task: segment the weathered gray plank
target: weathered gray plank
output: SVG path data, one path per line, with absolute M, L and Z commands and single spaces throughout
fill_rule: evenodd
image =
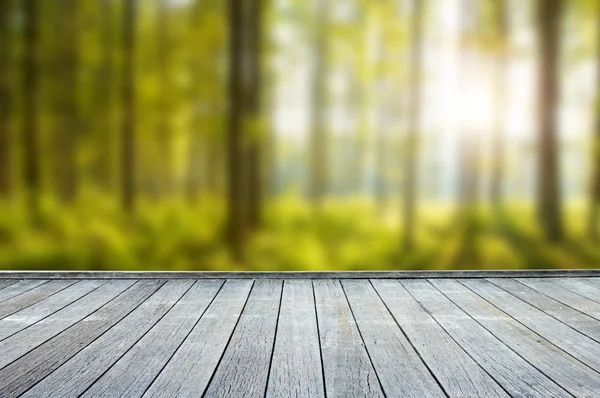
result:
M 493 278 L 487 280 L 504 290 L 557 319 L 600 343 L 600 321 L 570 307 L 513 279 Z
M 75 284 L 54 295 L 0 320 L 0 341 L 43 319 L 68 305 L 102 285 L 107 281 L 99 280 L 84 280 Z
M 103 375 L 81 396 L 88 397 L 105 397 L 109 396 L 132 397 L 138 397 L 142 396 L 154 379 L 163 368 L 203 314 L 223 284 L 221 280 L 202 280 L 197 282 L 157 324 Z M 61 368 L 33 388 L 37 389 L 61 370 Z M 64 390 L 64 384 L 59 384 L 57 390 Z M 112 330 L 124 323 L 125 319 L 115 326 Z M 153 297 L 144 302 L 140 308 L 150 301 Z M 73 359 L 62 366 L 70 365 Z M 40 394 L 45 390 L 39 388 Z M 94 367 L 96 362 L 91 362 Z M 59 377 L 56 382 L 61 382 Z
M 546 375 L 575 396 L 590 397 L 597 397 L 600 392 L 600 378 L 598 373 L 538 335 L 534 333 L 456 281 L 448 280 L 430 280 L 433 284 L 456 304 L 517 353 Z
M 465 280 L 461 282 L 477 294 L 490 302 L 499 309 L 547 340 L 597 371 L 600 371 L 600 344 L 587 336 L 577 331 L 533 306 L 519 299 L 485 280 Z
M 7 300 L 17 296 L 32 289 L 36 287 L 44 284 L 49 281 L 46 279 L 42 279 L 38 280 L 22 280 L 8 286 L 0 290 L 0 303 Z
M 75 283 L 75 280 L 68 280 L 57 280 L 51 281 L 0 303 L 0 318 L 3 318 L 21 310 L 58 292 Z
M 0 357 L 0 369 L 18 358 L 79 321 L 98 309 L 107 302 L 128 288 L 134 281 L 112 281 L 107 283 L 85 296 L 44 319 L 17 333 L 0 342 L 0 351 L 2 354 Z
M 494 379 L 489 376 L 442 328 L 417 302 L 403 286 L 396 281 L 388 280 L 373 280 L 372 284 L 412 344 L 449 395 L 455 397 L 505 397 L 509 396 Z
M 403 271 L 345 271 L 331 272 L 327 271 L 315 272 L 290 271 L 278 272 L 223 272 L 201 271 L 160 271 L 156 272 L 140 271 L 0 271 L 0 279 L 58 279 L 62 278 L 73 279 L 179 279 L 187 278 L 192 279 L 320 279 L 390 279 L 407 278 L 411 279 L 454 278 L 527 277 L 554 277 L 558 278 L 593 277 L 600 277 L 600 270 L 552 270 L 481 270 Z
M 282 288 L 282 280 L 256 280 L 246 306 L 243 311 L 229 343 L 206 391 L 204 397 L 264 397 L 275 335 Z
M 74 355 L 108 330 L 133 310 L 158 289 L 165 282 L 157 280 L 151 281 L 141 281 L 131 285 L 134 281 L 110 281 L 89 295 L 99 291 L 105 287 L 115 283 L 122 287 L 124 283 L 131 286 L 116 297 L 82 320 L 0 370 L 0 391 L 8 397 L 19 396 L 46 377 Z
M 289 280 L 284 282 L 280 313 L 267 390 L 267 397 L 324 397 L 324 384 L 322 374 L 318 333 L 312 285 L 310 280 Z
M 166 283 L 157 291 L 118 323 L 97 339 L 80 351 L 47 377 L 24 394 L 23 397 L 37 397 L 43 395 L 48 398 L 70 396 L 79 396 L 101 376 L 139 340 L 142 336 L 156 324 L 189 289 L 193 285 L 193 280 L 171 280 Z M 110 389 L 103 392 L 112 396 L 118 396 L 115 391 Z M 129 375 L 124 372 L 121 376 L 131 380 L 135 375 Z M 128 370 L 146 372 L 145 368 L 134 368 Z M 119 389 L 127 386 L 122 384 L 114 387 Z M 123 396 L 132 396 L 130 393 Z M 165 335 L 162 341 L 166 341 Z
M 599 278 L 579 278 L 567 279 L 549 278 L 548 280 L 562 287 L 580 295 L 596 302 L 600 302 L 600 287 Z
M 590 316 L 600 320 L 600 303 L 591 299 L 581 295 L 561 286 L 559 281 L 553 282 L 541 279 L 517 279 L 522 283 L 554 299 L 585 313 Z
M 18 280 L 20 279 L 0 279 L 0 294 L 2 290 L 8 286 L 12 285 L 20 281 Z
M 538 398 L 551 397 L 571 397 L 568 393 L 513 351 L 436 289 L 427 281 L 402 280 L 401 283 L 419 303 L 427 313 L 431 315 L 458 344 L 512 396 L 519 397 L 534 397 Z
M 200 397 L 206 388 L 214 371 L 217 366 L 247 300 L 253 284 L 253 280 L 228 280 L 218 294 L 205 313 L 146 392 L 143 397 Z
M 332 398 L 361 397 L 384 397 L 383 393 L 380 385 L 365 348 L 344 293 L 338 280 L 319 280 L 313 281 L 317 313 L 327 397 Z
M 445 397 L 444 393 L 417 353 L 406 338 L 370 284 L 368 280 L 343 280 L 342 284 L 358 327 L 386 396 L 411 397 Z

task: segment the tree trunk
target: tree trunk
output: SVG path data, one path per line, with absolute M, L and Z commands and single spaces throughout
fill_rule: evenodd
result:
M 114 136 L 113 131 L 114 125 L 113 90 L 115 77 L 114 68 L 113 45 L 114 47 L 113 18 L 113 4 L 112 0 L 102 0 L 100 12 L 101 22 L 101 58 L 96 82 L 97 86 L 97 109 L 101 112 L 103 116 L 96 119 L 99 136 L 103 138 L 99 143 L 98 156 L 95 162 L 95 174 L 98 185 L 106 191 L 112 191 L 114 178 L 113 159 Z
M 121 92 L 123 109 L 121 161 L 122 173 L 122 206 L 125 212 L 132 213 L 135 209 L 135 201 L 136 191 L 135 187 L 136 151 L 135 110 L 136 112 L 135 95 L 135 68 L 134 64 L 135 52 L 135 33 L 136 17 L 135 0 L 124 0 L 123 21 L 123 47 L 122 94 Z
M 228 0 L 228 8 L 230 29 L 229 44 L 229 80 L 228 95 L 229 107 L 228 111 L 227 150 L 227 171 L 228 175 L 227 184 L 227 208 L 228 212 L 227 231 L 227 237 L 232 256 L 237 261 L 243 261 L 244 237 L 244 219 L 243 174 L 244 154 L 243 147 L 244 97 L 245 99 L 243 62 L 244 56 L 244 10 L 247 5 L 247 0 Z
M 563 229 L 561 217 L 561 205 L 559 171 L 558 146 L 556 115 L 558 108 L 559 77 L 558 64 L 560 49 L 559 31 L 562 12 L 564 4 L 562 0 L 538 0 L 538 30 L 540 48 L 539 67 L 539 117 L 538 192 L 538 218 L 546 238 L 551 241 L 560 241 L 563 237 Z
M 418 165 L 419 137 L 421 110 L 421 87 L 422 65 L 423 5 L 424 0 L 413 0 L 413 16 L 411 50 L 410 83 L 410 91 L 412 96 L 410 104 L 408 134 L 406 144 L 406 154 L 404 172 L 404 199 L 402 212 L 404 221 L 403 230 L 403 240 L 402 245 L 405 250 L 412 250 L 414 246 L 414 240 L 416 224 L 418 173 Z
M 597 16 L 596 25 L 597 42 L 596 67 L 597 70 L 596 83 L 597 88 L 595 109 L 595 131 L 592 138 L 592 176 L 591 185 L 590 208 L 590 213 L 588 223 L 588 234 L 591 240 L 597 241 L 600 236 L 599 227 L 600 205 L 600 11 Z
M 39 17 L 38 12 L 39 0 L 25 0 L 23 4 L 24 17 L 25 21 L 24 40 L 23 75 L 23 93 L 24 97 L 23 118 L 23 162 L 24 184 L 26 191 L 28 208 L 34 221 L 39 220 L 39 200 L 41 180 L 40 176 L 39 155 L 38 100 L 39 95 L 38 78 L 38 54 L 39 38 L 38 31 Z
M 508 45 L 508 24 L 507 5 L 505 0 L 494 0 L 493 3 L 495 8 L 494 13 L 496 20 L 496 34 L 501 47 L 495 59 L 494 75 L 496 102 L 495 121 L 492 154 L 492 166 L 490 196 L 493 209 L 497 212 L 500 210 L 502 203 L 503 190 L 502 190 L 504 166 L 504 145 L 506 125 L 505 120 L 506 116 L 507 81 Z
M 262 16 L 263 8 L 263 0 L 253 0 L 248 9 L 249 13 L 247 17 L 249 44 L 249 70 L 250 76 L 247 109 L 246 109 L 248 121 L 250 122 L 249 141 L 247 153 L 247 163 L 248 179 L 247 188 L 248 200 L 247 223 L 249 230 L 254 230 L 260 227 L 262 218 L 263 182 L 263 174 L 262 163 L 264 137 L 262 113 L 262 42 L 263 38 L 262 34 L 263 22 Z
M 12 192 L 12 170 L 11 141 L 11 67 L 12 62 L 11 55 L 11 38 L 12 40 L 11 30 L 12 8 L 13 2 L 8 0 L 0 1 L 0 197 L 9 197 Z
M 326 84 L 327 40 L 326 32 L 327 28 L 328 13 L 327 0 L 316 0 L 317 4 L 316 12 L 317 24 L 315 31 L 315 39 L 313 59 L 314 63 L 311 92 L 312 126 L 309 149 L 310 155 L 309 197 L 313 205 L 319 206 L 326 194 L 329 176 L 328 153 L 328 142 L 325 113 L 327 91 Z
M 79 137 L 80 125 L 78 107 L 78 32 L 79 28 L 78 15 L 78 5 L 80 0 L 68 0 L 63 2 L 63 7 L 64 24 L 61 28 L 62 32 L 61 41 L 61 56 L 59 61 L 61 87 L 57 93 L 60 111 L 57 135 L 57 158 L 58 164 L 56 180 L 58 184 L 58 196 L 63 203 L 70 203 L 75 199 L 78 189 L 77 141 Z
M 154 178 L 158 178 L 158 192 L 159 196 L 170 195 L 174 192 L 173 179 L 173 165 L 170 112 L 171 112 L 171 97 L 170 93 L 172 89 L 169 74 L 169 58 L 170 54 L 169 31 L 168 23 L 169 17 L 169 0 L 159 0 L 157 20 L 158 30 L 157 45 L 157 53 L 159 84 L 158 113 L 158 121 L 156 130 L 157 138 L 157 142 L 161 152 L 162 161 L 156 163 Z

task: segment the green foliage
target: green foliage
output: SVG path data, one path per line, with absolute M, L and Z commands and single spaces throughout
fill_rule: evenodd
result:
M 572 239 L 560 244 L 548 244 L 532 221 L 531 209 L 514 205 L 504 214 L 495 216 L 489 212 L 481 212 L 468 228 L 466 223 L 455 223 L 450 206 L 428 205 L 423 209 L 422 226 L 417 233 L 417 249 L 410 252 L 400 251 L 400 237 L 394 214 L 383 214 L 375 210 L 371 203 L 363 200 L 331 201 L 316 211 L 295 196 L 289 195 L 271 203 L 267 211 L 264 228 L 248 242 L 246 264 L 236 264 L 230 259 L 222 240 L 224 215 L 222 203 L 214 197 L 202 197 L 194 207 L 177 200 L 154 202 L 149 200 L 141 203 L 137 214 L 130 218 L 120 212 L 116 203 L 93 192 L 86 192 L 75 206 L 65 209 L 50 198 L 44 198 L 42 219 L 39 225 L 32 227 L 25 210 L 18 202 L 0 204 L 0 269 L 148 270 L 309 270 L 464 269 L 556 268 L 577 268 L 594 267 L 600 260 L 600 248 L 577 235 L 582 225 L 570 224 Z M 569 208 L 569 219 L 577 219 L 585 208 L 574 205 Z

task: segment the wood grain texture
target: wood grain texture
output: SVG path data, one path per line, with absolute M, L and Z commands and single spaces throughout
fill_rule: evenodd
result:
M 86 397 L 104 397 L 108 396 L 141 397 L 198 321 L 214 298 L 222 285 L 224 281 L 208 280 L 198 281 L 158 323 L 81 396 Z M 54 376 L 58 371 L 49 376 Z
M 492 377 L 513 397 L 570 397 L 571 395 L 500 341 L 491 333 L 436 289 L 427 281 L 401 281 L 402 284 L 419 303 L 426 312 L 431 315 L 458 344 Z
M 560 286 L 560 282 L 556 282 L 546 281 L 542 279 L 519 279 L 520 282 L 566 305 L 583 312 L 596 319 L 600 319 L 600 303 L 583 295 L 576 293 L 569 289 Z
M 600 378 L 598 373 L 535 333 L 530 330 L 490 304 L 457 281 L 447 280 L 430 280 L 431 283 L 478 322 L 522 357 L 562 387 L 575 396 L 590 397 L 597 397 L 600 392 Z
M 1 279 L 0 277 L 0 292 L 5 288 L 20 281 L 20 279 Z
M 444 393 L 417 353 L 402 332 L 368 281 L 364 280 L 355 281 L 344 280 L 342 284 L 358 327 L 383 389 L 386 396 L 411 397 L 445 397 Z
M 551 282 L 580 295 L 581 296 L 600 303 L 600 287 L 599 278 L 574 278 L 571 282 L 571 280 L 556 278 L 549 279 Z
M 135 283 L 131 281 L 110 281 L 86 297 L 100 291 L 106 286 L 110 287 L 114 285 L 120 288 L 128 286 L 126 290 L 83 319 L 7 366 L 0 371 L 0 390 L 7 396 L 19 396 L 46 377 L 78 352 L 104 333 L 142 303 L 162 285 L 165 281 L 142 281 Z
M 282 290 L 282 280 L 256 280 L 247 303 L 227 347 L 204 396 L 209 397 L 264 397 L 266 389 L 269 369 L 276 331 L 276 327 Z
M 71 358 L 47 377 L 24 394 L 23 397 L 35 397 L 43 395 L 49 398 L 68 396 L 79 396 L 102 375 L 142 337 L 145 333 L 161 319 L 192 285 L 194 281 L 184 280 L 173 280 L 166 283 L 151 296 L 118 323 Z
M 77 283 L 45 299 L 22 310 L 0 320 L 0 341 L 30 326 L 52 314 L 84 296 L 100 286 L 106 283 L 106 281 L 94 280 L 84 280 Z
M 143 397 L 198 397 L 202 395 L 206 388 L 214 371 L 217 366 L 247 300 L 253 284 L 253 280 L 235 280 L 226 282 L 208 309 L 146 392 Z
M 111 281 L 78 300 L 60 310 L 48 317 L 17 333 L 0 342 L 0 352 L 2 352 L 2 356 L 0 356 L 0 369 L 46 341 L 70 327 L 89 315 L 129 287 L 134 282 L 128 281 Z
M 557 319 L 600 343 L 600 321 L 591 317 L 586 314 L 564 304 L 527 286 L 512 279 L 492 278 L 488 281 L 533 306 Z
M 535 307 L 523 301 L 492 284 L 484 280 L 470 281 L 465 281 L 460 282 L 471 290 L 531 330 L 595 370 L 600 372 L 600 344 L 587 336 L 579 332 Z
M 0 397 L 255 397 L 444 397 L 599 397 L 600 389 L 600 320 L 593 317 L 599 310 L 600 278 L 545 278 L 469 277 L 463 280 L 442 277 L 393 280 L 386 277 L 364 280 L 357 273 L 340 279 L 302 278 L 268 279 L 264 273 L 257 279 L 244 279 L 237 274 L 231 279 L 193 279 L 188 276 L 167 280 L 154 278 L 161 273 L 139 280 L 129 278 L 73 280 L 39 278 L 35 280 L 0 279 L 11 298 L 0 302 Z
M 327 397 L 332 398 L 359 397 L 385 397 L 359 332 L 339 280 L 319 280 L 313 282 L 316 304 L 319 331 Z
M 398 281 L 375 280 L 371 282 L 393 316 L 421 357 L 435 375 L 439 383 L 443 385 L 447 394 L 453 397 L 510 397 L 494 379 L 489 376 L 443 329 L 418 303 Z
M 0 318 L 3 318 L 28 307 L 29 306 L 38 302 L 58 292 L 75 283 L 75 280 L 53 280 L 5 301 L 0 303 Z
M 284 283 L 276 338 L 267 390 L 267 397 L 324 397 L 324 389 L 323 372 L 320 355 L 319 338 L 311 280 L 289 280 Z
M 48 282 L 48 279 L 40 279 L 38 280 L 21 280 L 15 283 L 11 284 L 0 290 L 0 303 L 22 294 L 36 287 L 44 284 Z

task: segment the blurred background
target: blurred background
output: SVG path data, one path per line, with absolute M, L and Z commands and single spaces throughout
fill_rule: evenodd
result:
M 600 89 L 600 2 L 591 0 L 0 0 L 0 269 L 199 270 L 333 270 L 582 268 L 600 265 L 600 114 L 597 100 Z

